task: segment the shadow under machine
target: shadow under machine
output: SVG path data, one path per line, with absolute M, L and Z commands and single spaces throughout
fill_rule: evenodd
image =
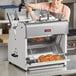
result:
M 68 21 L 64 20 L 53 19 L 52 21 L 51 17 L 52 18 L 49 14 L 49 18 L 46 17 L 46 20 L 45 18 L 38 20 L 34 22 L 30 19 L 25 18 L 24 14 L 21 13 L 23 12 L 16 12 L 12 13 L 8 13 L 9 20 L 11 25 L 11 27 L 9 31 L 9 35 L 8 48 L 8 61 L 25 70 L 30 72 L 34 72 L 46 70 L 48 71 L 49 70 L 54 70 L 52 71 L 59 70 L 63 70 L 68 68 L 66 68 L 67 64 L 67 61 L 69 61 L 69 58 L 68 60 L 66 55 L 67 51 L 67 42 L 68 26 Z M 39 41 L 33 40 L 38 38 L 44 38 L 43 40 Z M 56 58 L 57 56 L 61 58 L 62 59 L 58 59 Z M 42 61 L 40 59 L 41 56 L 43 56 Z M 18 19 L 15 19 L 15 17 L 18 17 Z M 51 57 L 48 56 L 53 56 Z M 46 58 L 47 57 L 49 58 Z

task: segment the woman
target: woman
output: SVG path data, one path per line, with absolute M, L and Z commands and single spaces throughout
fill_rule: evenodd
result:
M 63 0 L 52 0 L 52 3 L 46 2 L 39 3 L 31 4 L 33 3 L 28 3 L 27 2 L 26 7 L 28 11 L 28 13 L 29 11 L 33 21 L 37 20 L 38 18 L 34 13 L 32 10 L 33 9 L 45 10 L 52 14 L 52 15 L 56 17 L 57 14 L 60 14 L 62 17 L 62 19 L 69 20 L 70 16 L 70 8 L 62 3 Z

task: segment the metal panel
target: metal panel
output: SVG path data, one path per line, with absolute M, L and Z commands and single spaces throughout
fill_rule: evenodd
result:
M 68 32 L 68 22 L 66 21 L 63 21 L 59 22 L 53 22 L 47 23 L 37 24 L 33 24 L 27 25 L 27 38 L 38 37 L 50 36 L 54 34 L 67 34 Z

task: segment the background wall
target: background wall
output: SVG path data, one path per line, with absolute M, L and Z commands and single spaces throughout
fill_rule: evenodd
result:
M 76 3 L 74 3 L 74 20 L 73 18 L 74 22 L 72 23 L 74 23 L 74 27 L 76 30 Z
M 21 0 L 0 0 L 0 5 L 9 5 L 13 4 L 18 5 L 20 4 Z M 49 0 L 24 0 L 27 2 L 42 2 L 47 1 Z
M 0 0 L 0 5 L 11 5 L 12 4 L 12 0 Z

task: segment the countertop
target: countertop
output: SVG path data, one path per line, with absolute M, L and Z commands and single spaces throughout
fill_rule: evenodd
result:
M 19 68 L 14 65 L 8 63 L 10 62 L 7 61 L 0 61 L 0 76 L 34 76 L 30 74 L 28 74 L 23 70 Z M 50 70 L 49 75 L 48 75 L 47 74 L 47 73 L 48 72 L 44 72 L 41 76 L 43 75 L 44 76 L 46 76 L 43 74 L 46 74 L 47 75 L 47 76 L 59 75 L 63 75 L 62 76 L 66 75 L 70 76 L 70 74 L 74 74 L 72 76 L 76 76 L 76 52 L 74 51 L 75 52 L 70 55 L 69 53 L 68 57 L 70 60 L 68 63 L 67 70 L 63 70 L 57 71 L 59 70 L 55 71 L 53 71 L 51 72 Z M 40 76 L 40 75 L 38 75 L 36 76 Z M 70 52 L 70 51 L 69 50 L 69 52 Z M 37 75 L 34 75 L 35 76 Z

